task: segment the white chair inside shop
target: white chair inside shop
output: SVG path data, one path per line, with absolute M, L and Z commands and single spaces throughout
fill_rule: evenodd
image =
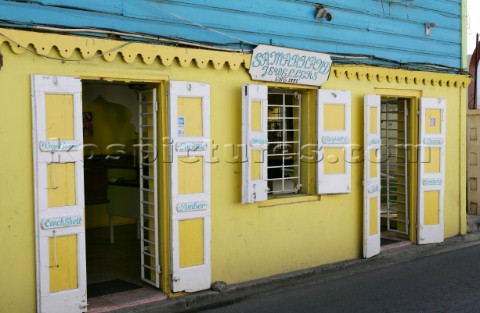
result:
M 114 244 L 114 226 L 113 217 L 118 216 L 136 219 L 137 231 L 137 239 L 140 238 L 140 225 L 139 218 L 140 210 L 139 206 L 140 200 L 139 187 L 108 185 L 108 198 L 109 202 L 108 207 L 109 222 L 110 238 L 110 242 Z

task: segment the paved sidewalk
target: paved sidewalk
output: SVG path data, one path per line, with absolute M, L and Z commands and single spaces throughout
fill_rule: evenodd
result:
M 186 312 L 194 312 L 201 309 L 220 306 L 235 302 L 253 295 L 287 286 L 300 286 L 313 282 L 324 282 L 349 276 L 356 273 L 360 273 L 421 258 L 432 255 L 464 248 L 480 244 L 480 233 L 448 238 L 444 243 L 419 246 L 411 245 L 395 249 L 384 251 L 379 255 L 369 259 L 355 259 L 289 273 L 227 286 L 223 292 L 210 291 L 203 291 L 144 305 L 117 311 L 118 312 L 147 312 L 151 313 Z

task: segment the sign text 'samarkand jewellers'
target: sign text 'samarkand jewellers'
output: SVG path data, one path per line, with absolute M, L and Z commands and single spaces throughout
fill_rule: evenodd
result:
M 326 82 L 329 76 L 332 64 L 331 59 L 329 55 L 307 51 L 264 45 L 259 45 L 253 50 L 253 54 L 249 72 L 253 80 L 306 85 L 319 86 Z

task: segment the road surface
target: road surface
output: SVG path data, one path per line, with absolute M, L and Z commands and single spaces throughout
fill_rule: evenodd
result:
M 203 313 L 238 313 L 242 312 L 267 313 L 306 313 L 310 312 L 343 313 L 408 313 L 420 312 L 437 313 L 480 313 L 480 244 L 475 246 L 444 253 L 433 255 L 405 263 L 397 264 L 366 272 L 356 273 L 348 277 L 320 283 L 312 282 L 302 285 L 297 285 L 254 296 L 226 306 L 199 311 Z

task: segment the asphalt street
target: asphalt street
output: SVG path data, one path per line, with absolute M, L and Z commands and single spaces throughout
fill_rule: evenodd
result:
M 471 247 L 429 256 L 405 263 L 395 264 L 375 270 L 353 274 L 347 277 L 320 283 L 316 282 L 288 287 L 257 295 L 226 306 L 199 311 L 203 313 L 237 313 L 242 312 L 275 313 L 320 312 L 333 313 L 338 312 L 373 313 L 377 312 L 388 313 L 401 313 L 423 312 L 440 313 L 444 312 L 467 313 L 480 313 L 480 245 Z

